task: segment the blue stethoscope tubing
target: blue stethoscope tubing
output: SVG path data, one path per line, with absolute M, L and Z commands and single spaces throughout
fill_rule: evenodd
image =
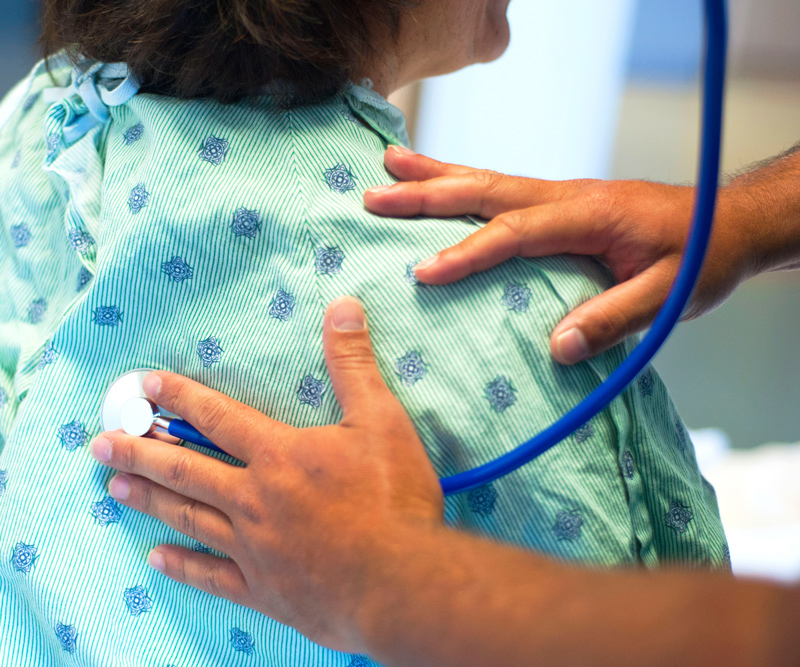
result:
M 692 229 L 677 278 L 665 303 L 646 336 L 622 364 L 577 406 L 548 428 L 510 452 L 484 465 L 440 480 L 443 493 L 447 496 L 465 492 L 483 486 L 509 474 L 546 452 L 585 424 L 610 404 L 648 365 L 664 343 L 680 319 L 697 282 L 712 232 L 720 172 L 721 146 L 728 31 L 726 0 L 705 0 L 706 47 L 704 99 L 700 167 Z

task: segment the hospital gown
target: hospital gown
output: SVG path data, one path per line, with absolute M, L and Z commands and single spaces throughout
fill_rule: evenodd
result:
M 355 86 L 324 104 L 286 110 L 267 95 L 225 106 L 210 100 L 181 100 L 139 93 L 77 138 L 64 130 L 86 118 L 89 110 L 77 94 L 53 103 L 46 92 L 54 83 L 40 64 L 3 107 L 8 120 L 0 132 L 0 572 L 0 665 L 38 665 L 208 667 L 214 665 L 359 666 L 372 664 L 368 658 L 329 651 L 257 613 L 174 582 L 145 565 L 149 550 L 164 542 L 210 551 L 153 519 L 125 508 L 109 497 L 105 486 L 113 473 L 91 458 L 87 445 L 100 431 L 100 398 L 117 375 L 142 367 L 179 372 L 298 428 L 331 424 L 342 417 L 323 360 L 321 337 L 324 308 L 338 295 L 352 294 L 365 304 L 381 373 L 410 416 L 439 475 L 449 475 L 486 462 L 535 435 L 576 404 L 620 363 L 634 341 L 573 367 L 558 366 L 549 354 L 549 333 L 567 312 L 612 284 L 606 269 L 591 258 L 515 259 L 451 286 L 418 285 L 413 265 L 476 231 L 480 221 L 379 218 L 368 213 L 361 202 L 364 189 L 393 182 L 381 159 L 387 145 L 407 143 L 402 114 L 367 87 Z M 672 563 L 725 569 L 728 553 L 713 490 L 701 477 L 687 433 L 657 374 L 649 368 L 611 406 L 545 455 L 504 479 L 446 500 L 448 524 L 569 561 L 612 567 Z M 69 77 L 69 67 L 54 70 L 62 85 Z

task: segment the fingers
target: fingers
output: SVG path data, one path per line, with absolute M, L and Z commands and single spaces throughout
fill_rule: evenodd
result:
M 121 471 L 141 476 L 178 493 L 223 509 L 237 489 L 243 470 L 197 452 L 165 443 L 153 438 L 141 438 L 128 435 L 121 431 L 103 433 L 91 443 L 90 452 L 100 462 Z
M 418 154 L 399 146 L 390 146 L 385 153 L 384 162 L 387 169 L 399 179 L 407 181 L 412 180 L 420 181 L 450 175 L 466 174 L 477 170 L 469 167 L 440 162 L 431 158 Z
M 611 289 L 587 302 L 572 312 L 556 327 L 551 337 L 551 354 L 561 364 L 572 364 L 597 355 L 650 326 L 667 297 L 678 265 L 665 260 L 643 273 Z
M 489 219 L 506 212 L 559 200 L 564 186 L 559 183 L 507 176 L 495 172 L 475 170 L 466 174 L 436 178 L 431 180 L 398 183 L 386 189 L 378 188 L 366 191 L 364 197 L 365 206 L 376 214 L 395 217 L 411 217 L 419 215 L 434 217 L 452 217 L 464 215 L 471 215 Z
M 462 279 L 471 274 L 489 269 L 515 256 L 538 257 L 563 253 L 584 254 L 602 254 L 608 248 L 608 236 L 598 233 L 598 219 L 592 213 L 590 208 L 577 202 L 547 204 L 500 215 L 460 243 L 417 265 L 414 270 L 419 280 L 428 284 L 448 284 Z
M 147 479 L 133 475 L 122 474 L 114 477 L 109 484 L 109 494 L 124 505 L 137 511 L 145 513 L 159 520 L 185 535 L 226 553 L 234 546 L 235 540 L 230 519 L 217 509 L 164 488 Z
M 255 601 L 251 595 L 244 577 L 239 567 L 234 561 L 217 557 L 212 555 L 194 552 L 180 547 L 169 545 L 160 545 L 148 555 L 148 563 L 157 570 L 174 580 L 199 589 L 215 596 L 227 599 L 237 604 L 253 607 Z
M 184 377 L 170 373 L 159 371 L 148 374 L 143 383 L 144 392 L 160 406 L 180 416 L 230 455 L 247 463 L 276 437 L 287 431 L 288 427 L 267 417 L 254 409 Z
M 363 308 L 358 300 L 351 297 L 342 297 L 330 304 L 326 313 L 323 331 L 323 340 L 326 363 L 331 377 L 334 391 L 347 419 L 348 415 L 366 410 L 383 409 L 388 403 L 396 404 L 396 400 L 387 388 L 376 363 Z
M 385 158 L 387 166 L 402 182 L 389 187 L 374 188 L 365 192 L 364 203 L 369 210 L 380 215 L 403 217 L 419 215 L 446 217 L 469 215 L 491 218 L 501 213 L 559 200 L 587 183 L 587 181 L 555 182 L 528 178 L 507 176 L 499 173 L 440 163 L 423 156 L 402 154 L 395 146 L 387 151 Z

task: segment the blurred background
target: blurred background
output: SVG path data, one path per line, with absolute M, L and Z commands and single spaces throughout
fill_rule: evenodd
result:
M 430 81 L 402 92 L 393 99 L 408 115 L 415 149 L 444 160 L 540 178 L 641 178 L 672 183 L 694 183 L 699 139 L 699 74 L 702 54 L 702 0 L 537 0 L 512 0 L 509 14 L 512 26 L 512 45 L 501 61 Z M 749 282 L 714 314 L 679 327 L 657 359 L 657 366 L 692 434 L 704 472 L 717 489 L 736 572 L 789 580 L 800 578 L 800 410 L 800 272 L 769 275 Z M 732 34 L 724 152 L 724 170 L 733 173 L 800 142 L 800 3 L 796 0 L 730 0 Z M 37 0 L 0 0 L 0 90 L 7 91 L 36 62 Z

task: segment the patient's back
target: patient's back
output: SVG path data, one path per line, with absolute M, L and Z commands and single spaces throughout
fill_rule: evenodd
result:
M 100 431 L 100 397 L 117 376 L 142 366 L 179 372 L 298 427 L 335 423 L 341 416 L 325 367 L 321 344 L 322 317 L 327 304 L 338 295 L 353 294 L 365 304 L 381 372 L 412 418 L 439 475 L 453 474 L 496 457 L 531 437 L 573 406 L 613 370 L 630 346 L 621 346 L 589 362 L 566 368 L 550 360 L 549 332 L 570 309 L 608 287 L 608 275 L 596 261 L 584 258 L 517 259 L 448 287 L 417 285 L 410 267 L 476 230 L 473 220 L 388 219 L 371 216 L 361 205 L 364 188 L 392 182 L 381 161 L 387 144 L 405 141 L 401 116 L 380 97 L 359 86 L 323 105 L 285 110 L 266 97 L 231 105 L 140 95 L 111 111 L 111 121 L 69 144 L 60 133 L 64 123 L 86 111 L 77 100 L 50 110 L 41 92 L 52 83 L 40 70 L 0 135 L 0 214 L 3 228 L 0 282 L 0 432 L 6 441 L 0 453 L 0 588 L 1 664 L 69 664 L 92 665 L 369 665 L 366 659 L 325 650 L 267 618 L 167 580 L 145 564 L 146 553 L 162 541 L 207 549 L 151 519 L 115 504 L 104 490 L 111 472 L 91 459 L 87 442 Z M 684 427 L 658 378 L 650 369 L 614 404 L 563 443 L 519 471 L 492 484 L 446 501 L 448 523 L 567 560 L 614 566 L 678 561 L 693 565 L 726 566 L 727 551 L 712 489 L 701 479 Z

